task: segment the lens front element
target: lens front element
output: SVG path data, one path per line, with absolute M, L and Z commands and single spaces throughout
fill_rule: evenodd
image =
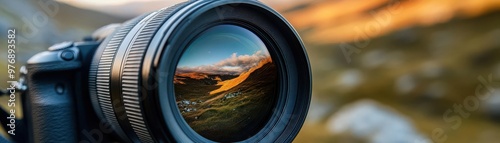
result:
M 277 75 L 277 69 L 264 42 L 255 34 L 249 30 L 239 26 L 226 24 L 215 26 L 204 31 L 190 42 L 179 60 L 174 78 L 175 95 L 178 108 L 184 119 L 191 128 L 203 137 L 214 141 L 223 142 L 242 141 L 256 134 L 267 122 L 275 105 L 275 100 L 277 97 L 277 88 L 278 84 Z

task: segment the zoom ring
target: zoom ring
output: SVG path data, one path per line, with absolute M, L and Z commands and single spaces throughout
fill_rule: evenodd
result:
M 138 35 L 132 42 L 133 44 L 127 50 L 126 54 L 124 58 L 124 62 L 122 70 L 122 76 L 121 81 L 123 101 L 128 119 L 134 131 L 138 136 L 141 142 L 153 142 L 152 138 L 145 123 L 140 103 L 141 99 L 140 94 L 140 75 L 141 67 L 143 59 L 149 43 L 158 29 L 170 15 L 174 10 L 186 3 L 182 3 L 177 5 L 161 10 L 148 21 L 146 25 L 139 31 Z M 145 98 L 144 96 L 141 98 Z
M 105 44 L 103 43 L 100 48 L 104 48 L 104 49 L 98 63 L 93 63 L 90 74 L 90 82 L 90 86 L 91 94 L 97 94 L 93 97 L 97 97 L 97 101 L 102 113 L 111 126 L 118 132 L 123 132 L 119 124 L 114 111 L 112 104 L 110 92 L 110 82 L 111 67 L 117 50 L 121 42 L 133 27 L 141 20 L 145 17 L 145 15 L 128 21 L 123 24 L 116 33 L 113 34 L 109 42 Z
M 160 27 L 176 9 L 183 6 L 193 1 L 178 4 L 174 6 L 160 10 L 150 14 L 146 14 L 133 19 L 126 22 L 111 35 L 104 40 L 98 49 L 101 53 L 96 53 L 89 72 L 89 85 L 91 97 L 98 116 L 104 117 L 119 136 L 127 142 L 132 141 L 138 141 L 148 143 L 156 142 L 145 121 L 145 115 L 142 109 L 141 101 L 146 96 L 141 96 L 140 79 L 142 63 L 146 52 L 150 42 Z

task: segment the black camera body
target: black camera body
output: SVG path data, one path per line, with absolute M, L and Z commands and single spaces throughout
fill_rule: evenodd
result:
M 97 30 L 91 38 L 87 38 L 82 42 L 65 42 L 52 46 L 47 51 L 36 54 L 28 62 L 26 75 L 28 90 L 23 102 L 29 138 L 29 142 L 197 142 L 291 142 L 298 133 L 306 118 L 311 96 L 311 74 L 309 61 L 303 44 L 297 33 L 289 23 L 274 10 L 255 0 L 191 0 L 166 8 L 139 16 L 123 23 L 110 25 Z
M 88 90 L 88 73 L 91 61 L 96 50 L 101 42 L 95 41 L 87 41 L 83 42 L 66 42 L 54 45 L 47 51 L 38 54 L 32 57 L 28 62 L 26 66 L 28 72 L 27 77 L 28 95 L 24 118 L 28 120 L 28 131 L 30 142 L 72 142 L 80 140 L 91 142 L 96 142 L 109 141 L 113 140 L 105 137 L 111 137 L 113 131 L 107 123 L 99 120 L 95 113 L 90 100 Z

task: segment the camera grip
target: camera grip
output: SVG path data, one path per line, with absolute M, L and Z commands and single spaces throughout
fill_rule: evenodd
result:
M 80 62 L 70 61 L 64 62 L 59 62 L 27 64 L 28 72 L 28 87 L 29 87 L 27 100 L 28 104 L 26 109 L 28 122 L 31 129 L 30 131 L 30 142 L 39 142 L 43 143 L 50 142 L 76 142 L 77 140 L 76 112 L 74 102 L 73 91 L 75 79 L 75 70 L 79 69 L 81 66 Z

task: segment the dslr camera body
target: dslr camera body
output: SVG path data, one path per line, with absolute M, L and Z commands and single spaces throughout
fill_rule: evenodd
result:
M 110 124 L 105 121 L 100 121 L 96 115 L 92 106 L 89 96 L 88 85 L 88 72 L 93 54 L 101 42 L 97 41 L 86 41 L 82 42 L 66 42 L 54 45 L 48 51 L 42 52 L 32 57 L 27 63 L 26 68 L 28 72 L 26 75 L 28 88 L 26 101 L 24 105 L 25 113 L 25 120 L 27 121 L 28 135 L 31 142 L 59 142 L 83 140 L 90 142 L 112 142 L 113 138 L 108 138 L 113 131 Z

